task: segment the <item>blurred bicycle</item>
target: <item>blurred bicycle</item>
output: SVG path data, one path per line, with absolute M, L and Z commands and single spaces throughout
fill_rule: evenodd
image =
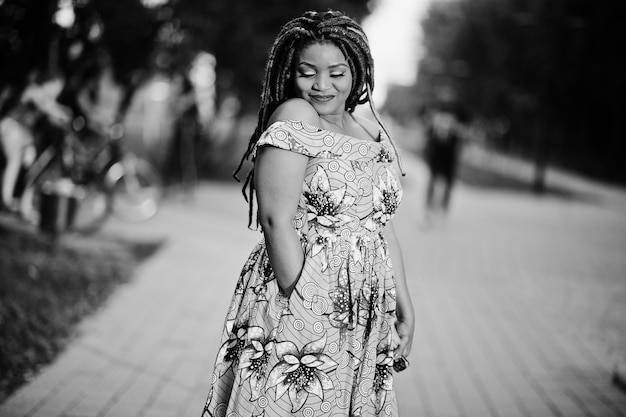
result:
M 105 132 L 81 125 L 78 130 L 74 121 L 60 144 L 50 144 L 38 157 L 25 174 L 23 191 L 20 200 L 20 213 L 25 220 L 44 229 L 90 232 L 97 231 L 111 214 L 124 222 L 141 222 L 152 218 L 158 211 L 163 195 L 163 188 L 160 176 L 154 167 L 147 161 L 124 149 L 123 144 L 124 130 L 120 124 L 113 125 Z M 61 201 L 64 209 L 59 213 Z

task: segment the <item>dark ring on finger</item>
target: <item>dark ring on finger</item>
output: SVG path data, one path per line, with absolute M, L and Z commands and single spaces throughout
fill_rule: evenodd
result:
M 393 364 L 393 368 L 396 372 L 400 372 L 406 369 L 410 364 L 408 360 L 403 356 L 398 357 L 400 358 L 395 359 Z

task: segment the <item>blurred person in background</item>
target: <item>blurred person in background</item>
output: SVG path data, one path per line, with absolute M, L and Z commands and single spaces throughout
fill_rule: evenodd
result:
M 403 195 L 393 163 L 398 154 L 371 100 L 373 85 L 373 62 L 365 32 L 354 20 L 339 12 L 309 12 L 285 24 L 276 38 L 266 64 L 258 123 L 236 173 L 248 158 L 253 164 L 243 188 L 250 205 L 249 225 L 260 225 L 264 238 L 252 252 L 240 275 L 226 321 L 203 416 L 287 416 L 297 413 L 308 416 L 398 416 L 392 373 L 406 368 L 414 331 L 414 312 L 406 282 L 401 253 L 391 220 Z M 373 120 L 354 116 L 355 106 L 369 102 Z M 255 198 L 259 207 L 254 216 Z
M 22 166 L 28 166 L 34 162 L 37 152 L 42 146 L 41 141 L 49 140 L 47 129 L 42 129 L 45 125 L 60 126 L 66 126 L 72 118 L 69 110 L 57 102 L 57 98 L 63 87 L 63 80 L 60 76 L 42 77 L 34 73 L 29 83 L 21 94 L 19 102 L 0 121 L 0 142 L 5 159 L 5 163 L 2 175 L 2 209 L 13 212 L 18 211 L 18 203 L 15 197 L 15 189 Z
M 427 114 L 427 121 L 426 140 L 424 152 L 424 156 L 429 172 L 428 184 L 426 190 L 425 225 L 429 227 L 435 215 L 448 213 L 450 206 L 451 197 L 456 178 L 463 137 L 463 124 L 457 108 L 453 103 L 444 101 L 436 104 Z
M 199 116 L 197 102 L 194 88 L 189 78 L 182 74 L 177 74 L 174 78 L 174 87 L 177 93 L 172 108 L 175 121 L 173 136 L 170 149 L 167 156 L 167 179 L 180 187 L 187 197 L 191 197 L 198 180 L 196 158 L 197 142 L 199 138 Z

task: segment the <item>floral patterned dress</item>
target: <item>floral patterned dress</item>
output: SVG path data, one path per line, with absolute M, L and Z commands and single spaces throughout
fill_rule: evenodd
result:
M 382 229 L 395 212 L 402 197 L 399 181 L 392 164 L 389 139 L 381 132 L 378 142 L 362 140 L 294 121 L 280 121 L 271 125 L 260 138 L 257 146 L 272 146 L 309 156 L 302 192 L 293 224 L 301 238 L 305 259 L 299 280 L 289 299 L 281 293 L 270 265 L 265 244 L 262 240 L 252 252 L 240 275 L 227 317 L 203 417 L 350 416 L 397 416 L 397 407 L 392 385 L 393 354 L 400 341 L 396 329 L 396 294 L 391 260 Z

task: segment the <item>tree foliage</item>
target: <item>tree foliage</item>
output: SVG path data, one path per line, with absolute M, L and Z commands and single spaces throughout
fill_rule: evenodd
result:
M 279 0 L 264 1 L 244 0 L 233 2 L 226 0 L 171 0 L 154 7 L 145 7 L 140 0 L 72 0 L 76 18 L 72 26 L 64 29 L 53 23 L 53 18 L 58 8 L 59 0 L 0 0 L 0 60 L 4 63 L 0 68 L 0 100 L 9 108 L 19 95 L 33 69 L 43 72 L 60 72 L 77 84 L 86 83 L 86 77 L 94 75 L 95 70 L 110 65 L 118 83 L 128 90 L 128 101 L 138 84 L 155 70 L 170 73 L 185 71 L 199 51 L 210 52 L 216 57 L 219 87 L 233 91 L 246 101 L 256 97 L 268 48 L 283 23 L 309 9 L 340 9 L 360 20 L 368 11 L 367 0 L 297 0 L 286 2 Z
M 60 76 L 65 78 L 68 89 L 63 93 L 70 107 L 76 100 L 72 97 L 106 67 L 111 67 L 115 78 L 122 86 L 133 92 L 138 80 L 137 74 L 151 70 L 150 60 L 155 46 L 156 31 L 162 23 L 154 13 L 144 7 L 139 0 L 77 0 L 72 2 L 75 19 L 71 26 L 64 28 L 54 23 L 54 16 L 58 9 L 58 0 L 4 0 L 0 6 L 0 56 L 3 63 L 0 75 L 0 87 L 4 112 L 8 111 L 18 98 L 33 71 L 41 78 Z
M 7 107 L 13 105 L 27 81 L 27 77 L 31 69 L 42 69 L 46 67 L 50 59 L 50 42 L 55 32 L 55 27 L 52 22 L 52 17 L 55 10 L 50 4 L 37 2 L 30 0 L 9 0 L 0 3 L 0 63 L 0 88 L 2 108 L 1 117 Z
M 549 0 L 455 0 L 434 3 L 422 25 L 424 32 L 426 54 L 420 65 L 417 89 L 426 102 L 436 99 L 439 86 L 449 86 L 456 92 L 458 101 L 476 116 L 507 121 L 510 134 L 499 138 L 497 146 L 565 164 L 608 179 L 626 179 L 618 157 L 626 152 L 624 125 L 620 121 L 621 100 L 626 92 L 626 79 L 621 40 L 626 38 L 626 28 L 621 21 L 626 12 L 626 3 L 621 0 Z
M 219 83 L 218 88 L 233 91 L 240 96 L 246 105 L 255 106 L 260 90 L 260 83 L 267 53 L 281 26 L 287 21 L 302 14 L 305 10 L 325 10 L 330 8 L 342 10 L 356 19 L 360 19 L 368 13 L 367 0 L 294 0 L 287 2 L 280 0 L 271 0 L 260 2 L 256 0 L 222 1 L 190 0 L 179 0 L 173 5 L 175 18 L 180 22 L 180 26 L 189 40 L 189 51 L 205 50 L 216 56 Z

